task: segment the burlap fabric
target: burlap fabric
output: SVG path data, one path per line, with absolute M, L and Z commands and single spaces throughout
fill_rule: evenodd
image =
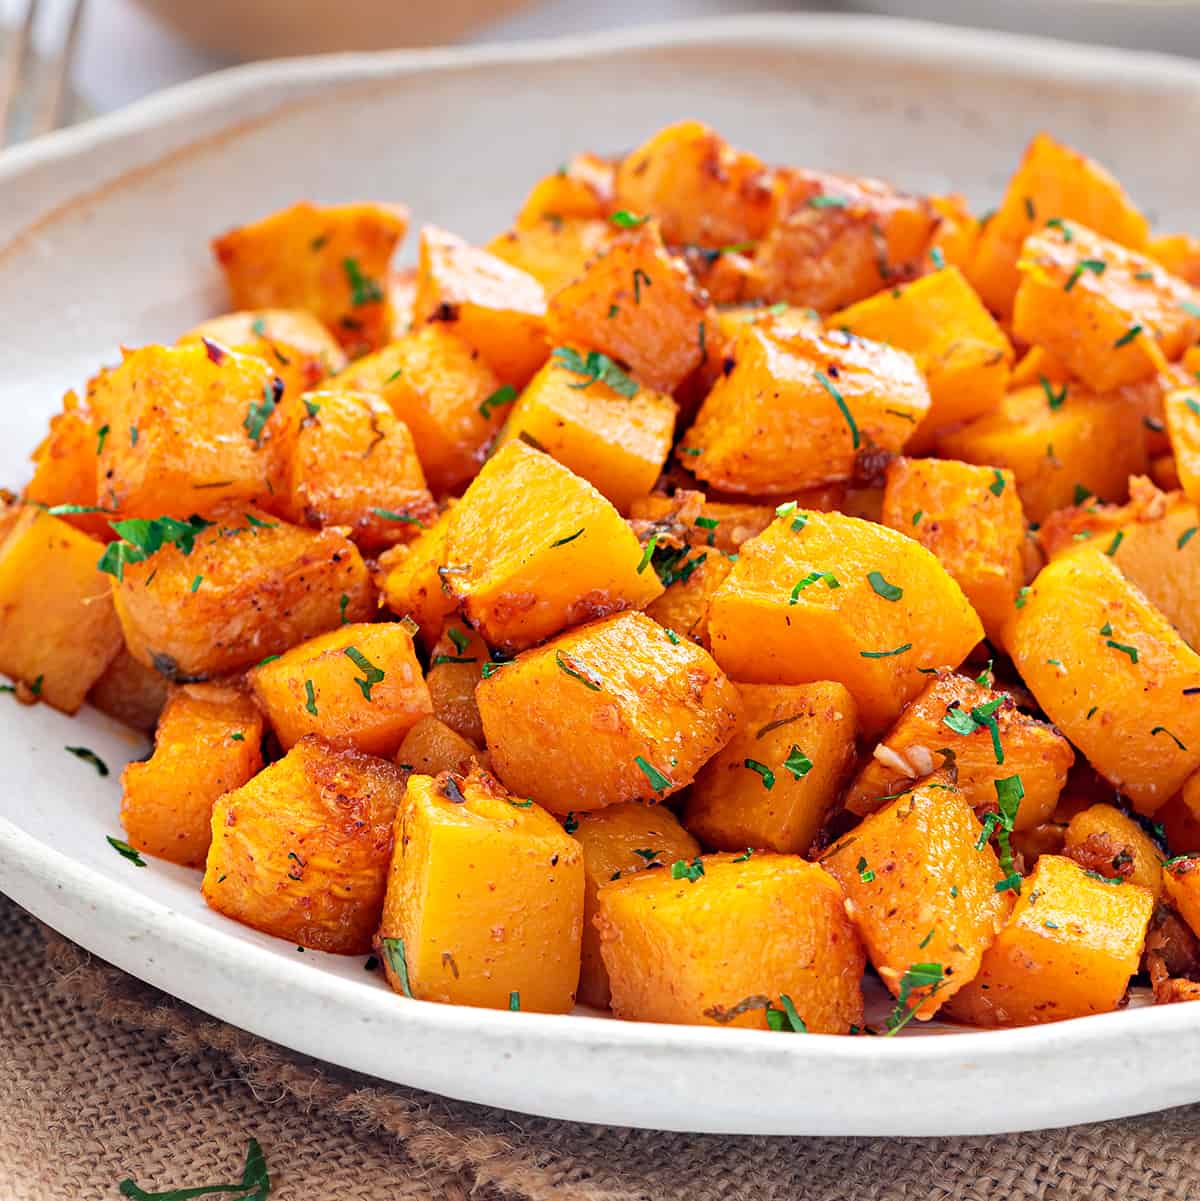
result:
M 146 1188 L 162 1189 L 238 1179 L 250 1135 L 264 1148 L 273 1179 L 272 1201 L 536 1201 L 548 1198 L 621 1201 L 971 1201 L 994 1198 L 1028 1201 L 1178 1201 L 1200 1199 L 1200 1105 L 1119 1123 L 1004 1138 L 918 1140 L 717 1138 L 598 1128 L 527 1118 L 443 1100 L 318 1065 L 177 1004 L 48 932 L 0 896 L 0 1201 L 86 1201 L 118 1197 L 117 1182 L 130 1175 Z M 1168 1064 L 1146 1064 L 1147 1072 L 1170 1070 Z

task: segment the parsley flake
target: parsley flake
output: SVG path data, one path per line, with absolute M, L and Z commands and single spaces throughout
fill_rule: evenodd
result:
M 629 399 L 638 392 L 638 384 L 609 357 L 596 351 L 589 351 L 585 357 L 571 347 L 559 347 L 553 351 L 551 357 L 571 373 L 586 377 L 583 383 L 567 385 L 574 389 L 585 389 L 595 382 L 603 383 L 619 394 Z
M 938 991 L 946 981 L 943 966 L 937 963 L 914 963 L 902 974 L 896 1006 L 886 1021 L 888 1036 L 894 1035 L 908 1023 L 926 999 Z M 921 994 L 914 999 L 913 994 L 919 990 Z
M 891 650 L 881 651 L 860 651 L 860 657 L 871 659 L 881 659 L 900 655 L 912 649 L 912 643 L 907 643 Z
M 518 394 L 517 389 L 508 383 L 498 388 L 482 401 L 478 407 L 478 411 L 484 419 L 490 419 L 495 410 L 508 404 L 515 400 Z
M 690 864 L 685 859 L 679 859 L 672 864 L 671 875 L 673 879 L 685 879 L 693 883 L 705 875 L 704 864 L 698 855 Z
M 110 773 L 108 766 L 96 753 L 89 748 L 81 746 L 65 746 L 65 750 L 83 761 L 91 764 L 101 777 L 107 777 Z
M 356 308 L 371 303 L 378 303 L 384 301 L 384 294 L 377 281 L 363 273 L 356 258 L 347 257 L 341 262 L 351 291 L 351 305 Z
M 825 373 L 818 371 L 815 378 L 833 399 L 842 413 L 849 428 L 854 449 L 858 449 L 860 445 L 860 434 L 853 416 L 845 400 L 840 392 L 833 384 Z
M 760 776 L 764 789 L 770 791 L 775 785 L 775 774 L 768 766 L 751 758 L 746 758 L 743 762 L 744 767 L 756 773 Z
M 117 853 L 138 867 L 143 867 L 147 866 L 146 862 L 135 848 L 126 842 L 107 835 L 105 840 Z
M 372 691 L 373 687 L 384 680 L 385 672 L 374 666 L 364 654 L 355 647 L 351 646 L 346 648 L 343 653 L 364 673 L 364 678 L 354 677 L 354 681 L 360 689 L 365 699 L 369 702 L 373 702 Z
M 646 777 L 655 792 L 661 793 L 672 787 L 672 781 L 658 770 L 641 755 L 635 757 L 634 762 Z
M 386 964 L 399 979 L 403 993 L 407 997 L 413 1000 L 413 993 L 411 987 L 404 940 L 398 938 L 384 938 L 380 940 L 380 946 Z
M 574 658 L 565 654 L 560 650 L 555 650 L 555 663 L 563 673 L 577 680 L 590 690 L 595 691 L 601 691 L 601 683 L 591 672 L 587 667 Z
M 903 595 L 903 588 L 889 583 L 879 571 L 870 571 L 867 576 L 868 581 L 873 591 L 882 598 L 891 602 L 899 601 Z

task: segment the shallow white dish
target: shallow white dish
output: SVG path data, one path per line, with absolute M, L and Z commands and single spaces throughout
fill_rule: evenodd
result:
M 168 340 L 225 303 L 206 245 L 211 234 L 296 199 L 401 198 L 423 219 L 480 239 L 505 225 L 530 181 L 577 148 L 616 150 L 681 116 L 698 116 L 771 159 L 882 173 L 914 188 L 962 188 L 980 205 L 995 198 L 1030 132 L 1045 126 L 1109 163 L 1167 228 L 1187 228 L 1200 187 L 1200 162 L 1181 152 L 1200 103 L 1200 67 L 1176 61 L 874 20 L 766 16 L 536 46 L 296 60 L 241 69 L 172 91 L 114 116 L 0 158 L 0 480 L 19 486 L 27 477 L 26 457 L 63 393 L 126 344 Z M 302 952 L 208 912 L 195 873 L 156 862 L 140 870 L 111 851 L 104 835 L 119 835 L 117 771 L 146 745 L 92 711 L 74 719 L 0 699 L 0 888 L 58 929 L 111 962 L 217 1016 L 292 1048 L 373 1075 L 462 1098 L 555 1117 L 682 1130 L 771 1134 L 979 1134 L 1119 1117 L 1200 1099 L 1200 1007 L 1143 1008 L 1040 1028 L 890 1039 L 810 1037 L 482 1011 L 412 1002 L 392 995 L 361 961 Z M 90 745 L 114 768 L 107 780 L 62 748 Z

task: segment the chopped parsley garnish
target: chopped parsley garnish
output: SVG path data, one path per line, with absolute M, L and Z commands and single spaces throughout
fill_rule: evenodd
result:
M 355 647 L 351 646 L 346 648 L 343 653 L 365 674 L 363 678 L 355 677 L 354 681 L 359 687 L 365 699 L 369 702 L 373 702 L 372 688 L 385 679 L 385 672 L 374 666 L 364 654 Z
M 999 469 L 993 469 L 993 473 L 994 477 L 993 481 L 989 486 L 989 491 L 996 496 L 1000 496 L 1004 491 L 1006 483 L 1005 479 L 1002 473 Z
M 843 208 L 848 206 L 849 202 L 846 197 L 834 194 L 818 194 L 808 198 L 807 203 L 810 208 Z
M 681 644 L 681 640 L 674 630 L 668 628 L 664 628 L 668 639 L 672 644 L 677 646 Z
M 123 1179 L 117 1188 L 120 1194 L 131 1201 L 183 1201 L 217 1193 L 238 1193 L 237 1201 L 267 1201 L 270 1193 L 270 1179 L 261 1147 L 254 1138 L 250 1138 L 241 1180 L 236 1183 L 201 1186 L 155 1192 L 149 1192 L 142 1189 L 130 1178 Z
M 731 860 L 731 862 L 736 863 L 744 862 L 750 860 L 753 854 L 753 849 L 748 847 L 747 847 L 745 851 Z
M 1082 484 L 1076 483 L 1074 487 L 1073 498 L 1074 505 L 1078 506 L 1083 504 L 1094 495 L 1093 493 Z
M 357 260 L 351 257 L 347 257 L 341 262 L 351 291 L 351 305 L 356 308 L 367 304 L 381 302 L 385 299 L 383 292 L 377 281 L 363 273 Z
M 97 564 L 98 570 L 114 576 L 121 582 L 126 565 L 143 561 L 166 545 L 174 545 L 186 556 L 193 551 L 196 535 L 214 524 L 195 515 L 184 521 L 169 517 L 153 519 L 130 519 L 109 523 L 120 539 L 109 544 Z
M 987 813 L 983 821 L 983 828 L 974 848 L 981 851 L 994 832 L 999 846 L 999 865 L 1006 874 L 1006 878 L 995 885 L 996 892 L 1012 889 L 1020 894 L 1021 878 L 1014 868 L 1011 846 L 1011 836 L 1021 801 L 1025 794 L 1020 775 L 994 780 L 998 809 Z
M 197 592 L 201 585 L 203 580 L 203 575 L 195 575 L 191 584 L 190 591 L 193 593 Z
M 1123 644 L 1115 641 L 1110 638 L 1106 640 L 1105 645 L 1126 655 L 1130 658 L 1132 664 L 1137 664 L 1139 660 L 1139 653 L 1136 647 L 1128 644 Z
M 1151 734 L 1155 736 L 1161 733 L 1167 735 L 1176 745 L 1181 751 L 1187 751 L 1187 746 L 1183 741 L 1166 727 L 1160 725 L 1152 729 Z
M 896 656 L 904 653 L 912 649 L 912 643 L 906 643 L 891 650 L 881 651 L 860 651 L 860 657 L 871 659 L 879 659 Z
M 103 424 L 97 431 L 97 443 L 96 454 L 98 458 L 103 452 L 105 443 L 111 428 L 109 424 Z
M 833 399 L 842 413 L 851 433 L 853 449 L 858 449 L 860 445 L 860 434 L 853 416 L 845 400 L 838 389 L 822 371 L 816 371 L 816 379 Z
M 780 1001 L 781 1009 L 776 1009 L 768 1002 L 766 1008 L 765 1015 L 769 1029 L 776 1032 L 808 1033 L 807 1026 L 799 1014 L 791 997 L 786 994 L 780 994 Z
M 648 864 L 652 863 L 663 853 L 659 850 L 655 849 L 638 849 L 634 848 L 632 853 L 642 859 Z
M 693 883 L 705 875 L 704 865 L 699 855 L 689 864 L 685 859 L 680 859 L 674 862 L 671 867 L 671 875 L 673 879 L 685 879 Z
M 940 247 L 934 246 L 930 251 L 930 259 L 935 269 L 940 270 L 945 268 L 945 260 L 943 251 Z
M 93 751 L 89 748 L 81 746 L 65 746 L 65 750 L 80 759 L 92 765 L 101 777 L 107 777 L 110 773 L 107 764 Z
M 340 625 L 346 625 L 346 618 L 347 608 L 351 599 L 348 594 L 344 593 L 339 596 L 339 605 Z
M 482 664 L 481 671 L 481 679 L 488 680 L 502 668 L 507 665 L 506 662 L 500 662 L 491 660 Z
M 787 757 L 784 761 L 783 766 L 796 780 L 800 780 L 812 770 L 813 762 L 800 749 L 797 744 L 792 744 Z
M 489 420 L 496 409 L 511 403 L 518 395 L 517 389 L 508 383 L 498 388 L 480 403 L 478 410 L 481 416 Z
M 550 544 L 550 550 L 570 543 L 577 539 L 584 533 L 585 527 L 582 527 L 570 535 L 558 539 Z
M 1143 327 L 1139 324 L 1135 324 L 1113 343 L 1113 348 L 1120 348 L 1129 344 L 1143 332 Z
M 808 518 L 806 513 L 798 511 L 798 502 L 790 501 L 777 506 L 775 512 L 777 517 L 781 517 L 794 514 L 791 526 L 792 532 L 800 532 L 806 527 Z
M 315 697 L 314 685 L 312 679 L 306 679 L 305 684 L 306 702 L 305 707 L 308 713 L 315 717 L 318 713 Z
M 756 773 L 760 776 L 764 789 L 770 791 L 775 785 L 775 774 L 767 765 L 751 758 L 746 758 L 743 762 L 744 767 Z
M 564 831 L 569 834 L 573 834 L 579 829 L 579 822 L 573 810 L 569 811 L 564 820 Z
M 141 867 L 147 866 L 145 861 L 136 849 L 126 842 L 107 835 L 105 840 L 116 852 L 136 866 Z
M 403 993 L 406 997 L 413 999 L 413 994 L 411 988 L 404 941 L 403 938 L 382 938 L 380 944 L 385 962 L 399 979 Z
M 641 755 L 635 757 L 635 763 L 646 777 L 655 792 L 661 793 L 672 787 L 672 781 L 658 770 Z
M 1098 276 L 1103 274 L 1107 266 L 1105 260 L 1093 259 L 1084 259 L 1078 263 L 1064 287 L 1064 291 L 1071 292 L 1085 270 Z
M 555 663 L 563 673 L 577 680 L 590 690 L 595 691 L 601 691 L 601 683 L 586 666 L 573 657 L 564 654 L 562 650 L 555 650 Z
M 634 269 L 633 274 L 634 295 L 635 303 L 640 305 L 641 289 L 643 286 L 650 287 L 652 284 L 652 279 L 644 270 L 639 267 Z
M 408 514 L 382 508 L 374 508 L 370 511 L 382 520 L 401 523 L 412 524 L 424 529 L 424 525 L 419 519 Z
M 950 708 L 943 719 L 943 724 L 959 735 L 968 736 L 982 728 L 987 728 L 991 734 L 993 749 L 997 764 L 1003 764 L 1005 759 L 1004 753 L 1001 743 L 996 712 L 1004 702 L 1004 697 L 998 697 L 966 711 L 957 705 Z
M 1114 535 L 1109 545 L 1105 548 L 1104 553 L 1110 557 L 1114 556 L 1121 544 L 1125 536 L 1124 531 L 1118 530 Z
M 945 982 L 945 974 L 942 965 L 935 963 L 914 963 L 902 974 L 896 1006 L 886 1021 L 888 1036 L 894 1035 L 908 1023 L 926 999 L 934 994 Z M 921 989 L 921 995 L 914 999 L 912 994 Z
M 1187 544 L 1195 535 L 1199 527 L 1194 526 L 1188 528 L 1182 533 L 1177 541 L 1177 549 L 1183 549 Z
M 519 990 L 514 990 L 509 992 L 508 1007 L 510 1011 L 517 1012 L 521 1009 L 520 995 Z
M 585 357 L 571 347 L 559 347 L 553 351 L 551 357 L 571 373 L 586 377 L 584 382 L 567 385 L 576 390 L 585 389 L 595 382 L 602 382 L 620 395 L 630 398 L 638 392 L 638 384 L 609 357 L 597 351 L 589 351 Z
M 875 872 L 869 868 L 865 855 L 860 857 L 855 867 L 860 879 L 864 883 L 869 883 L 875 880 Z
M 636 574 L 642 574 L 650 564 L 658 541 L 658 534 L 654 532 L 648 540 L 643 549 L 643 553 L 636 569 Z
M 283 394 L 283 381 L 274 375 L 264 386 L 262 401 L 250 403 L 247 413 L 242 426 L 256 446 L 261 446 L 265 426 L 274 412 Z
M 820 581 L 824 581 L 828 589 L 832 590 L 840 588 L 840 583 L 833 573 L 826 571 L 812 571 L 798 582 L 791 590 L 789 604 L 794 605 L 798 603 L 799 595 L 803 590 Z
M 1073 240 L 1073 233 L 1069 226 L 1060 218 L 1050 218 L 1046 223 L 1047 227 L 1057 228 L 1061 233 L 1064 243 L 1071 243 Z
M 626 210 L 622 209 L 613 213 L 610 217 L 610 221 L 621 228 L 628 229 L 639 227 L 650 219 L 648 215 L 638 216 L 633 214 Z
M 914 527 L 919 524 L 923 516 L 923 510 L 916 510 L 912 516 L 911 523 Z
M 868 581 L 873 591 L 883 599 L 893 602 L 899 601 L 903 595 L 903 588 L 890 583 L 885 578 L 879 571 L 870 571 L 867 576 Z
M 1045 394 L 1048 406 L 1053 411 L 1059 409 L 1066 400 L 1068 390 L 1068 386 L 1065 382 L 1056 393 L 1050 381 L 1043 373 L 1039 377 L 1042 388 Z

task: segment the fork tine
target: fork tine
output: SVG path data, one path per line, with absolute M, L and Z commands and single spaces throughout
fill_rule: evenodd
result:
M 31 128 L 31 136 L 38 136 L 57 128 L 65 117 L 66 98 L 79 35 L 84 5 L 84 0 L 71 0 L 67 20 L 66 30 L 60 51 L 51 68 L 51 77 L 40 101 Z
M 7 52 L 3 70 L 0 74 L 0 146 L 6 145 L 6 135 L 21 82 L 28 67 L 31 55 L 32 36 L 40 0 L 27 0 L 25 16 L 14 36 Z

